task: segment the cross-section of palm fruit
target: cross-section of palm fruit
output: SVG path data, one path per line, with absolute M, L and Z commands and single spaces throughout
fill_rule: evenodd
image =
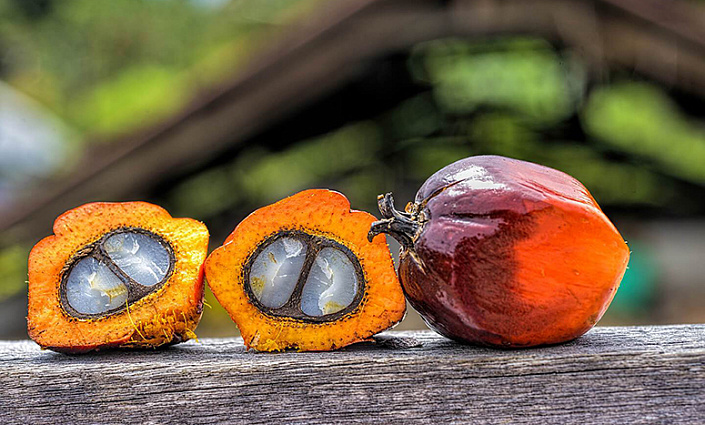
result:
M 306 351 L 331 350 L 368 339 L 375 334 L 393 326 L 403 318 L 406 306 L 404 296 L 396 275 L 388 246 L 383 236 L 367 241 L 367 230 L 376 217 L 361 211 L 351 211 L 349 201 L 339 192 L 315 189 L 305 191 L 255 211 L 239 224 L 222 245 L 206 259 L 206 278 L 215 296 L 228 312 L 239 328 L 246 345 L 259 351 L 277 351 L 291 349 Z
M 113 347 L 130 348 L 154 347 L 181 342 L 193 337 L 202 312 L 203 294 L 203 265 L 207 252 L 209 234 L 204 224 L 192 219 L 173 219 L 163 208 L 144 202 L 92 203 L 70 210 L 56 219 L 53 229 L 54 235 L 45 238 L 35 245 L 29 256 L 28 334 L 41 347 L 63 352 L 76 353 Z

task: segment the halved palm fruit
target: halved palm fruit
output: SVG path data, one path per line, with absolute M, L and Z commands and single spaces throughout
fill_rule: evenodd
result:
M 375 334 L 393 326 L 403 318 L 406 306 L 404 296 L 396 275 L 388 246 L 384 236 L 367 241 L 367 230 L 376 217 L 361 211 L 351 211 L 349 202 L 342 194 L 328 190 L 315 189 L 305 191 L 255 211 L 239 224 L 222 245 L 206 259 L 206 278 L 214 294 L 238 326 L 247 347 L 262 351 L 278 351 L 288 349 L 307 351 L 331 350 L 368 339 Z
M 90 203 L 64 213 L 54 222 L 54 235 L 45 238 L 35 245 L 29 256 L 28 335 L 42 347 L 57 351 L 75 353 L 114 347 L 134 348 L 155 347 L 184 341 L 192 337 L 201 316 L 204 290 L 202 266 L 207 253 L 209 234 L 204 224 L 191 219 L 173 219 L 163 208 L 144 202 Z

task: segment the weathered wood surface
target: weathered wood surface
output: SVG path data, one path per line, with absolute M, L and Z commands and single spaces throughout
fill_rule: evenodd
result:
M 578 340 L 564 345 L 535 349 L 505 351 L 459 345 L 430 332 L 391 332 L 383 334 L 376 343 L 364 343 L 337 352 L 264 354 L 245 351 L 240 339 L 206 339 L 199 343 L 191 342 L 160 351 L 103 353 L 94 355 L 68 356 L 40 350 L 31 342 L 0 342 L 0 424 L 25 423 L 250 423 L 498 423 L 566 424 L 643 423 L 705 423 L 705 324 L 655 327 L 596 328 Z

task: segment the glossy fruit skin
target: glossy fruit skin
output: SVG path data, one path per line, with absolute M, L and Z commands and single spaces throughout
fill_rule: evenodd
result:
M 399 276 L 407 298 L 431 328 L 448 337 L 465 342 L 500 347 L 526 347 L 559 343 L 571 340 L 585 333 L 601 318 L 615 294 L 628 263 L 629 251 L 623 239 L 582 184 L 564 173 L 539 165 L 497 156 L 479 156 L 464 159 L 443 168 L 428 179 L 417 193 L 414 203 L 392 220 L 411 220 L 413 233 L 404 241 L 400 258 Z

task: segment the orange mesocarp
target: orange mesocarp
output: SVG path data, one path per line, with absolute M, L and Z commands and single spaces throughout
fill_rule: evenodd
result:
M 375 217 L 365 212 L 350 210 L 350 204 L 342 194 L 328 190 L 317 189 L 305 191 L 255 211 L 240 223 L 221 246 L 211 253 L 206 262 L 206 278 L 214 294 L 240 329 L 246 346 L 261 351 L 278 351 L 288 349 L 307 351 L 331 350 L 364 340 L 400 321 L 405 313 L 405 299 L 395 273 L 390 253 L 384 236 L 367 241 L 367 232 Z
M 90 203 L 68 211 L 56 219 L 53 229 L 55 234 L 45 238 L 35 245 L 29 257 L 28 334 L 40 346 L 57 351 L 75 353 L 114 347 L 131 348 L 154 347 L 184 341 L 194 336 L 194 331 L 201 317 L 204 288 L 202 266 L 207 253 L 209 234 L 204 224 L 191 219 L 174 219 L 161 207 L 143 202 Z

